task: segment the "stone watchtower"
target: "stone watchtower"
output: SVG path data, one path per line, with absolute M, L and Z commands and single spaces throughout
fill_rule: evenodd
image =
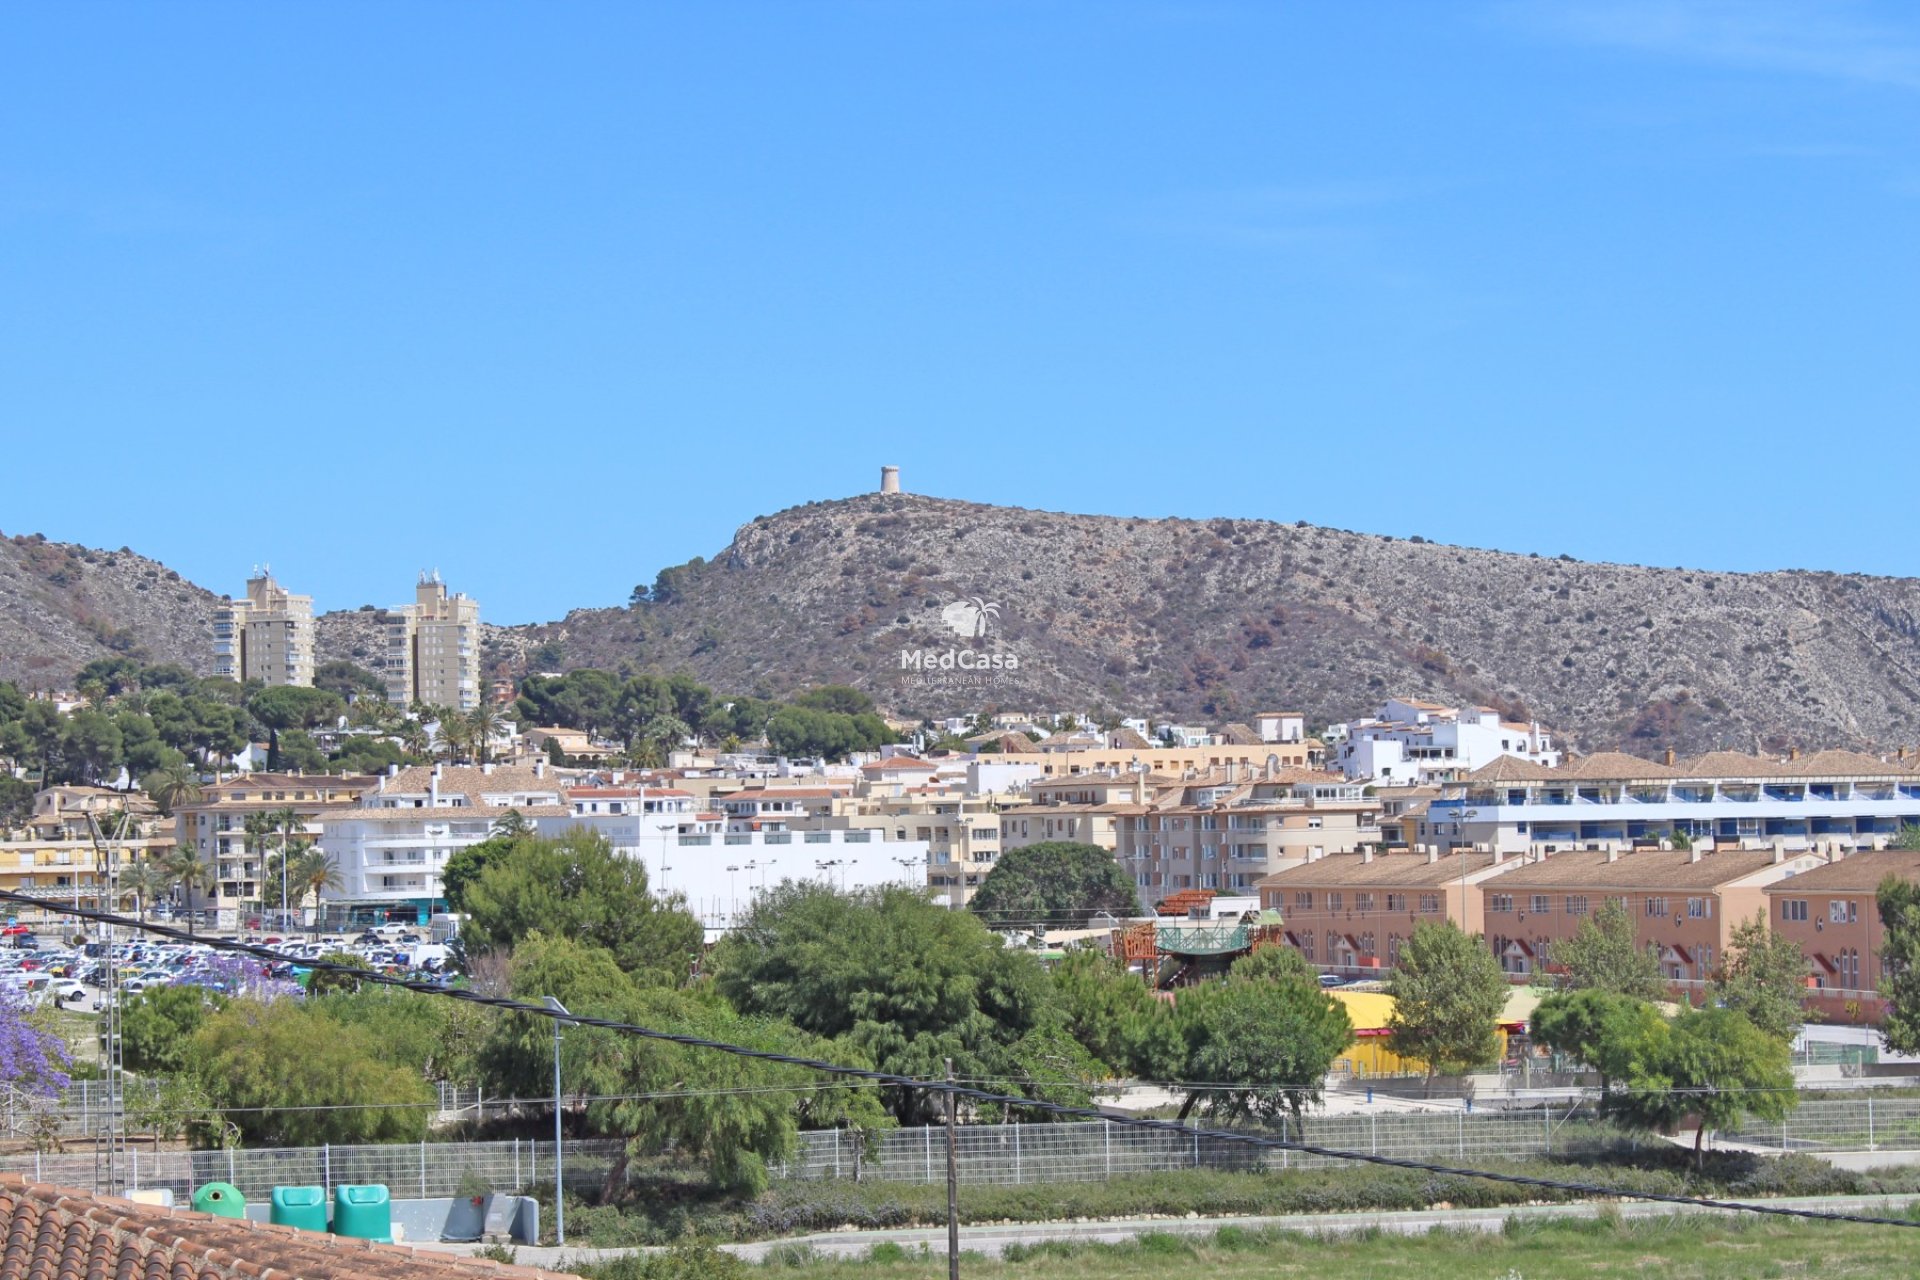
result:
M 880 494 L 897 494 L 901 492 L 899 480 L 899 467 L 894 465 L 883 465 L 881 469 L 881 477 Z

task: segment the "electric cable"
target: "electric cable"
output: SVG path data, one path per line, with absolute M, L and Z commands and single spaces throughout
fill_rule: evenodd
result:
M 589 1015 L 564 1013 L 539 1005 L 357 968 L 336 962 L 316 961 L 302 967 L 339 973 L 356 979 L 576 1026 L 593 1027 L 666 1043 L 873 1083 L 881 1086 L 945 1094 L 979 1103 L 1008 1106 L 1070 1119 L 1103 1121 L 1146 1130 L 1172 1133 L 1194 1142 L 1207 1140 L 1444 1176 L 1462 1177 L 1602 1198 L 1632 1200 L 1781 1217 L 1920 1229 L 1920 1219 L 1902 1219 L 1619 1188 L 1523 1174 L 1451 1166 L 1433 1162 L 1331 1148 L 1304 1142 L 1187 1125 L 1142 1117 L 1117 1117 L 1098 1110 L 991 1092 L 974 1086 L 850 1066 Z M 285 959 L 268 948 L 240 942 L 202 939 L 175 928 L 77 906 L 63 905 L 53 908 L 63 914 L 105 925 L 128 928 L 273 962 Z M 0 900 L 49 906 L 11 890 L 0 890 Z

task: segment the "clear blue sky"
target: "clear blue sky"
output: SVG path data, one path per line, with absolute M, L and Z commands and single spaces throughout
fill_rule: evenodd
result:
M 0 435 L 7 447 L 0 529 L 144 551 L 213 589 L 235 591 L 260 560 L 327 609 L 407 600 L 416 570 L 436 566 L 498 622 L 552 618 L 571 605 L 618 603 L 662 566 L 719 550 L 752 515 L 873 488 L 881 462 L 901 464 L 908 489 L 986 502 L 1114 514 L 1264 517 L 1551 554 L 1734 569 L 1798 566 L 1920 574 L 1911 484 L 1920 370 L 1920 9 L 1904 3 L 850 3 L 10 5 L 0 15 Z

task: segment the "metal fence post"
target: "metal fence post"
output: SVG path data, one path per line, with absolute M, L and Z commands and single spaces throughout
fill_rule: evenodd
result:
M 932 1126 L 923 1126 L 923 1132 L 925 1151 L 925 1183 L 931 1186 L 933 1179 L 932 1162 L 933 1158 L 932 1137 Z
M 1868 1147 L 1870 1151 L 1877 1150 L 1875 1135 L 1873 1100 L 1869 1097 L 1866 1104 L 1867 1108 L 1867 1121 Z
M 526 1184 L 521 1176 L 520 1167 L 520 1146 L 517 1136 L 513 1141 L 514 1177 L 514 1188 L 516 1192 L 520 1191 Z
M 1200 1156 L 1198 1132 L 1198 1119 L 1196 1118 L 1193 1123 L 1192 1145 L 1193 1149 L 1193 1167 L 1198 1168 L 1200 1164 Z
M 227 1147 L 227 1162 L 229 1166 L 229 1171 L 228 1182 L 237 1185 L 235 1169 L 235 1157 L 233 1147 Z
M 1013 1134 L 1013 1145 L 1015 1184 L 1018 1185 L 1021 1181 L 1021 1147 L 1020 1136 L 1023 1125 L 1017 1123 L 1012 1126 Z
M 36 1182 L 43 1181 L 42 1162 L 42 1153 L 36 1150 L 34 1157 L 35 1167 L 35 1178 Z
M 332 1191 L 331 1182 L 330 1144 L 323 1144 L 322 1152 L 323 1160 L 323 1182 L 326 1198 L 331 1200 Z
M 833 1137 L 834 1178 L 838 1179 L 841 1175 L 840 1148 L 840 1131 L 836 1129 L 832 1131 Z
M 1378 1155 L 1377 1124 L 1377 1113 L 1369 1113 L 1370 1137 L 1370 1153 Z
M 1111 1162 L 1111 1121 L 1103 1121 L 1103 1180 L 1110 1180 L 1112 1175 Z
M 131 1165 L 130 1178 L 130 1190 L 138 1192 L 139 1184 L 138 1151 L 132 1149 L 129 1153 Z
M 1458 1155 L 1463 1162 L 1465 1158 L 1464 1123 L 1465 1111 L 1458 1113 Z
M 427 1198 L 427 1173 L 426 1144 L 422 1139 L 419 1150 L 420 1188 L 420 1197 L 423 1199 Z

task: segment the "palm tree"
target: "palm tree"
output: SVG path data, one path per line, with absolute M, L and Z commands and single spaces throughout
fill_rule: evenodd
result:
M 194 909 L 194 891 L 212 892 L 219 882 L 217 865 L 211 860 L 201 861 L 192 847 L 183 845 L 161 863 L 161 870 L 168 884 L 184 888 L 186 895 L 186 906 L 190 936 L 195 933 Z
M 691 734 L 691 729 L 683 720 L 673 714 L 661 714 L 653 717 L 647 722 L 642 731 L 642 740 L 655 745 L 662 755 L 680 746 Z
M 429 756 L 432 746 L 431 738 L 425 727 L 419 720 L 409 719 L 400 726 L 396 734 L 403 751 L 410 756 L 420 758 Z
M 507 718 L 498 704 L 483 699 L 464 719 L 469 741 L 477 763 L 487 763 L 490 759 L 491 742 L 508 724 Z
M 293 880 L 301 886 L 303 907 L 305 898 L 310 894 L 314 902 L 313 930 L 317 932 L 320 918 L 321 896 L 324 890 L 342 888 L 342 883 L 334 857 L 321 848 L 314 847 L 303 850 L 292 865 Z
M 259 815 L 265 830 L 266 847 L 277 846 L 277 854 L 263 870 L 281 884 L 281 928 L 288 928 L 285 916 L 288 906 L 288 889 L 296 878 L 293 861 L 307 850 L 312 843 L 305 830 L 305 820 L 299 812 L 289 805 Z
M 117 872 L 117 892 L 122 899 L 131 898 L 134 903 L 137 920 L 143 921 L 154 899 L 165 892 L 169 886 L 169 879 L 163 866 L 149 861 L 131 861 Z
M 165 765 L 153 771 L 141 780 L 141 786 L 154 801 L 164 816 L 171 816 L 176 805 L 200 800 L 202 794 L 198 776 L 183 763 Z

